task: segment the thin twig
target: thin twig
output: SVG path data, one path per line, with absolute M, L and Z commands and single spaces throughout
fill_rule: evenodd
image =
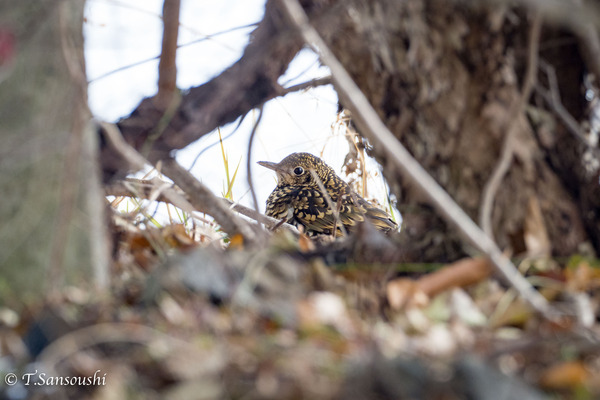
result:
M 540 83 L 536 84 L 534 88 L 536 93 L 541 96 L 544 100 L 552 109 L 555 113 L 562 121 L 566 128 L 586 146 L 598 156 L 597 149 L 593 147 L 577 121 L 562 104 L 560 97 L 555 70 L 552 66 L 545 62 L 541 61 L 540 65 L 547 75 L 549 84 L 549 89 L 545 89 Z
M 596 77 L 600 78 L 600 39 L 598 36 L 598 30 L 600 27 L 600 7 L 597 2 L 577 0 L 568 1 L 560 0 L 519 0 L 518 4 L 527 8 L 534 12 L 543 16 L 546 21 L 563 26 L 570 30 L 578 39 L 580 48 L 588 68 Z M 503 5 L 514 5 L 514 1 L 504 0 L 485 0 L 489 3 L 495 4 L 499 3 Z
M 494 199 L 504 177 L 511 166 L 515 150 L 515 139 L 518 129 L 518 122 L 531 95 L 532 90 L 537 80 L 539 46 L 542 21 L 541 14 L 535 13 L 529 34 L 528 53 L 528 57 L 527 68 L 520 97 L 512 105 L 507 115 L 508 127 L 502 148 L 500 160 L 493 171 L 490 178 L 486 183 L 483 189 L 479 217 L 480 225 L 485 233 L 494 241 L 494 236 L 492 226 L 492 218 Z
M 342 195 L 338 199 L 338 205 L 334 204 L 327 190 L 315 170 L 311 168 L 310 171 L 311 175 L 312 175 L 329 207 L 332 211 L 334 219 L 334 223 L 331 235 L 335 237 L 338 223 L 340 224 L 340 229 L 343 236 L 347 236 L 347 231 L 340 219 L 339 212 L 339 206 L 341 206 Z
M 505 175 L 510 168 L 513 159 L 515 142 L 510 132 L 506 134 L 502 148 L 500 159 L 492 173 L 489 179 L 483 187 L 481 205 L 479 211 L 479 222 L 482 229 L 492 240 L 495 240 L 492 225 L 492 215 L 495 196 L 500 186 Z
M 272 230 L 276 230 L 277 228 L 281 227 L 297 235 L 300 233 L 296 227 L 290 224 L 280 220 L 264 215 L 259 212 L 248 207 L 246 207 L 238 203 L 234 203 L 227 199 L 222 199 L 230 204 L 231 208 L 237 212 L 245 216 L 263 224 L 267 227 Z
M 94 83 L 98 81 L 120 72 L 145 64 L 160 59 L 160 53 L 159 55 L 129 64 L 123 66 L 109 71 L 98 76 L 88 80 L 88 83 Z M 245 25 L 241 26 L 232 28 L 226 30 L 203 36 L 202 38 L 196 39 L 189 42 L 178 45 L 177 48 L 178 49 L 199 43 L 204 41 L 209 40 L 217 36 L 233 32 L 239 30 L 255 27 L 258 23 L 252 23 Z
M 332 80 L 331 76 L 324 77 L 315 79 L 285 88 L 283 90 L 281 94 L 283 96 L 293 92 L 301 91 L 307 89 L 331 84 Z
M 336 89 L 342 101 L 350 110 L 362 132 L 367 137 L 386 154 L 391 163 L 418 188 L 427 195 L 432 203 L 445 218 L 463 233 L 476 248 L 490 257 L 497 270 L 533 308 L 548 318 L 556 318 L 556 311 L 551 307 L 543 296 L 534 289 L 496 245 L 471 219 L 462 209 L 410 154 L 393 135 L 381 120 L 367 99 L 313 27 L 309 23 L 307 16 L 297 0 L 279 0 L 283 10 L 293 24 L 297 27 L 306 43 L 319 55 L 322 62 L 331 70 Z
M 252 198 L 254 208 L 257 212 L 259 209 L 257 198 L 252 179 L 252 163 L 251 159 L 252 153 L 252 149 L 254 138 L 263 115 L 263 105 L 261 105 L 259 109 L 259 114 L 257 119 L 254 125 L 250 135 L 247 154 L 247 179 Z
M 538 84 L 535 88 L 536 93 L 540 95 L 552 109 L 556 114 L 562 121 L 570 132 L 579 139 L 587 146 L 589 147 L 589 143 L 587 138 L 581 129 L 578 123 L 572 116 L 564 107 L 561 102 L 555 102 L 552 93 Z

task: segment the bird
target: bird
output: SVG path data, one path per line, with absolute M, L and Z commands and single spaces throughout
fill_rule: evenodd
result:
M 358 224 L 366 220 L 372 223 L 377 229 L 386 233 L 397 230 L 398 225 L 388 213 L 365 200 L 352 189 L 346 182 L 336 175 L 335 171 L 320 158 L 309 153 L 291 153 L 278 163 L 261 161 L 257 164 L 277 172 L 278 184 L 268 198 L 266 204 L 266 215 L 289 223 L 297 227 L 309 236 L 329 235 L 338 237 L 343 236 L 345 232 L 350 233 L 355 232 Z M 321 188 L 325 189 L 325 195 Z

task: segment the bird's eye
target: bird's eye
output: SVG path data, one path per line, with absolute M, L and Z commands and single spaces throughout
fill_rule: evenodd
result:
M 293 171 L 295 175 L 299 176 L 303 174 L 304 173 L 304 169 L 302 167 L 298 166 L 299 167 L 296 167 Z

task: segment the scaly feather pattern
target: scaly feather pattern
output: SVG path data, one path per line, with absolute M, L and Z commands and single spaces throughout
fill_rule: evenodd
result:
M 266 162 L 258 162 L 263 166 L 276 171 L 278 179 L 278 184 L 267 200 L 266 215 L 280 220 L 284 219 L 288 222 L 298 227 L 303 227 L 305 232 L 310 235 L 331 235 L 335 224 L 336 228 L 336 236 L 342 236 L 341 224 L 349 232 L 353 232 L 356 228 L 357 224 L 367 219 L 378 229 L 385 232 L 396 230 L 397 225 L 388 213 L 376 207 L 361 197 L 345 182 L 335 174 L 334 170 L 319 158 L 309 153 L 293 153 L 278 163 Z M 337 210 L 338 220 L 313 175 L 311 169 L 315 172 L 327 192 L 332 204 Z

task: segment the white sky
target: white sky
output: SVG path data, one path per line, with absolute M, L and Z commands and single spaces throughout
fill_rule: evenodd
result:
M 129 114 L 143 98 L 156 94 L 158 59 L 117 71 L 120 68 L 159 56 L 162 36 L 162 0 L 86 0 L 86 22 L 84 26 L 86 61 L 89 84 L 89 101 L 92 112 L 100 119 L 114 121 Z M 258 160 L 279 161 L 290 153 L 304 151 L 319 155 L 341 175 L 341 166 L 349 148 L 346 139 L 332 128 L 336 118 L 337 96 L 330 85 L 272 100 L 265 105 L 262 121 L 256 133 L 252 156 L 254 181 L 261 213 L 267 197 L 276 184 L 274 173 L 256 164 Z M 179 45 L 185 44 L 209 35 L 260 21 L 264 12 L 264 0 L 182 0 L 180 19 Z M 184 89 L 202 84 L 239 59 L 248 40 L 248 34 L 254 28 L 246 28 L 180 48 L 177 53 L 178 87 Z M 205 150 L 192 169 L 193 174 L 212 189 L 214 193 L 221 194 L 226 180 L 220 146 L 206 147 L 218 141 L 217 133 L 211 133 L 177 153 L 177 160 L 187 169 L 201 150 Z M 252 202 L 248 189 L 246 168 L 248 142 L 253 123 L 258 114 L 254 112 L 249 115 L 234 135 L 224 141 L 232 172 L 240 161 L 240 165 L 233 192 L 234 200 L 249 206 Z M 289 85 L 328 75 L 328 70 L 320 66 L 314 53 L 305 49 L 294 60 L 280 82 Z M 368 182 L 370 195 L 377 197 L 382 204 L 386 204 L 384 184 L 373 161 L 370 168 L 375 177 Z M 226 136 L 237 126 L 237 122 L 221 128 L 222 137 Z

